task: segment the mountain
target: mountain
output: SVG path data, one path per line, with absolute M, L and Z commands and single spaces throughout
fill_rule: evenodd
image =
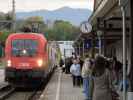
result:
M 17 19 L 24 19 L 28 17 L 35 16 L 42 16 L 44 19 L 44 21 L 49 20 L 53 20 L 51 21 L 58 20 L 62 20 L 71 22 L 73 25 L 79 26 L 82 21 L 84 21 L 88 20 L 88 19 L 91 14 L 93 12 L 88 9 L 76 9 L 67 7 L 63 7 L 52 11 L 47 10 L 43 10 L 28 12 L 17 12 L 16 15 Z

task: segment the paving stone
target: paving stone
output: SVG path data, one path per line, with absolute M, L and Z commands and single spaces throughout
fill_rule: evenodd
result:
M 82 91 L 82 87 L 73 87 L 72 82 L 72 78 L 70 74 L 66 74 L 62 73 L 61 76 L 61 83 L 59 93 L 59 99 L 57 100 L 84 100 L 84 97 Z M 58 78 L 61 72 L 60 69 L 58 69 L 53 76 L 50 81 L 43 93 L 40 99 L 41 100 L 56 100 L 57 93 L 58 83 Z

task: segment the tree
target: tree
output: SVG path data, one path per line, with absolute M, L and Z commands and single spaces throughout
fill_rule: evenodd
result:
M 13 19 L 12 16 L 12 12 L 9 12 L 5 14 L 5 20 L 12 20 Z
M 78 35 L 76 34 L 79 34 L 79 28 L 73 26 L 70 22 L 59 20 L 57 20 L 57 22 L 56 20 L 52 29 L 48 29 L 44 31 L 48 34 L 47 38 L 51 40 L 51 39 L 54 40 L 73 40 L 77 37 L 74 37 Z
M 5 14 L 1 12 L 0 13 L 0 20 L 4 20 L 5 18 Z
M 4 30 L 0 36 L 0 41 L 3 46 L 5 45 L 5 42 L 7 38 L 11 32 L 10 32 L 6 30 Z
M 38 22 L 43 23 L 43 17 L 39 16 L 31 16 L 33 17 L 29 17 L 25 20 L 27 20 L 27 22 Z

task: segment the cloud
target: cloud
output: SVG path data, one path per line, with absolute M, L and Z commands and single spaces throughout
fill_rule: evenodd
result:
M 93 0 L 15 0 L 16 2 L 16 10 L 19 11 L 28 11 L 35 10 L 44 9 L 53 10 L 64 6 L 68 6 L 74 8 L 87 8 L 92 10 L 93 6 Z M 0 11 L 2 11 L 6 12 L 12 9 L 12 0 L 0 0 Z

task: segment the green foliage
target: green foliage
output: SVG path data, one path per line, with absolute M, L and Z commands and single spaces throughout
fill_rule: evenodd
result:
M 29 23 L 32 22 L 30 23 L 34 22 L 38 22 L 43 23 L 43 17 L 39 16 L 31 16 L 33 17 L 29 17 L 25 20 Z
M 0 36 L 0 40 L 1 42 L 5 42 L 7 38 L 10 33 L 9 31 L 3 31 L 1 35 Z
M 25 24 L 25 21 L 23 20 L 17 20 L 16 23 L 16 32 L 18 32 L 22 30 Z
M 79 29 L 76 27 L 75 27 L 70 23 L 66 21 L 59 20 L 57 21 L 56 21 L 53 27 L 53 28 L 45 30 L 46 34 L 47 34 L 46 37 L 50 40 L 59 40 L 57 41 L 62 40 L 74 40 L 79 33 Z
M 5 18 L 5 14 L 4 13 L 0 13 L 0 20 L 4 20 Z
M 48 40 L 53 40 L 57 41 L 62 40 L 66 41 L 67 40 L 74 40 L 77 36 L 79 33 L 80 32 L 78 27 L 73 26 L 70 22 L 59 20 L 55 21 L 55 22 L 52 28 L 47 27 L 45 23 L 44 24 L 44 20 L 43 17 L 37 16 L 33 16 L 22 20 L 17 20 L 16 23 L 16 32 L 20 32 L 21 30 L 21 33 L 24 29 L 29 28 L 32 32 L 43 33 L 44 33 L 44 34 Z M 5 25 L 7 26 L 0 31 L 2 31 L 5 33 L 1 36 L 0 37 L 0 41 L 5 41 L 5 40 L 9 34 L 10 32 L 7 31 L 11 31 L 11 27 L 12 25 L 11 23 L 7 25 Z M 11 12 L 6 13 L 8 14 L 0 13 L 0 20 L 12 20 Z M 8 32 L 4 31 L 2 30 L 8 30 L 6 31 Z
M 12 12 L 9 12 L 5 14 L 5 20 L 12 20 Z

